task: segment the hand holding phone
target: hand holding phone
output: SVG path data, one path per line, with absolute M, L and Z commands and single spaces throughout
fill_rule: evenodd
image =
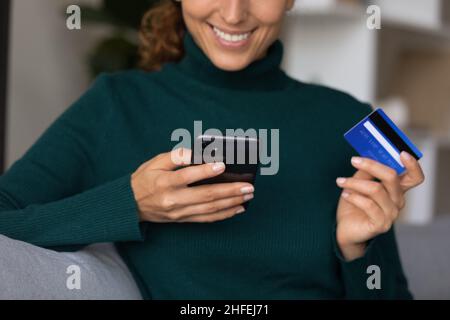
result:
M 225 183 L 201 185 L 194 187 L 188 187 L 190 184 L 220 175 L 225 171 L 225 166 L 219 162 L 193 166 L 189 166 L 183 154 L 182 161 L 178 162 L 179 149 L 160 154 L 140 166 L 131 176 L 131 185 L 138 209 L 141 221 L 164 223 L 174 222 L 178 223 L 191 222 L 210 223 L 230 218 L 245 211 L 244 203 L 253 198 L 254 188 L 251 184 L 244 182 Z M 181 149 L 182 153 L 186 152 L 189 160 L 191 156 L 191 149 Z

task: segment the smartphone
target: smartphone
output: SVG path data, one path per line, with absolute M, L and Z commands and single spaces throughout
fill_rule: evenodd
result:
M 192 152 L 191 165 L 197 165 L 215 162 L 224 162 L 226 166 L 225 172 L 218 176 L 193 183 L 188 186 L 192 186 L 217 183 L 242 182 L 247 182 L 253 184 L 255 180 L 259 166 L 259 143 L 258 138 L 252 138 L 254 137 L 201 135 L 196 138 L 192 147 Z

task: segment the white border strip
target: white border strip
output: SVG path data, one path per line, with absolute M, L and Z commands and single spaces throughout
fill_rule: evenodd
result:
M 364 126 L 374 137 L 386 150 L 397 162 L 403 169 L 404 167 L 400 159 L 400 155 L 391 145 L 369 121 L 364 122 Z

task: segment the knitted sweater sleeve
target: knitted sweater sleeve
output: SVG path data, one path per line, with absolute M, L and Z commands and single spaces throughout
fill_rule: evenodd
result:
M 84 245 L 97 242 L 140 241 L 143 236 L 139 225 L 138 210 L 131 187 L 131 172 L 101 184 L 95 184 L 95 163 L 98 157 L 98 151 L 103 144 L 114 102 L 107 75 L 101 75 L 83 96 L 74 103 L 58 118 L 53 122 L 28 151 L 7 170 L 0 178 L 0 234 L 11 238 L 46 247 L 73 245 Z

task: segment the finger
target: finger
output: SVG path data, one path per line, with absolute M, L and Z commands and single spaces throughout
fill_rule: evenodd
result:
M 405 167 L 407 169 L 405 173 L 401 178 L 401 185 L 404 191 L 406 191 L 414 187 L 419 185 L 424 182 L 425 177 L 422 169 L 418 161 L 412 156 L 404 150 L 401 154 L 401 160 Z
M 395 170 L 377 161 L 367 158 L 353 157 L 351 162 L 353 166 L 362 171 L 366 172 L 375 178 L 379 179 L 383 184 L 389 194 L 390 197 L 398 207 L 404 206 L 403 191 L 400 185 L 400 178 Z
M 215 213 L 204 215 L 196 215 L 188 217 L 179 221 L 180 222 L 184 222 L 207 223 L 212 223 L 217 221 L 221 221 L 232 217 L 238 214 L 245 212 L 245 208 L 241 206 L 237 206 L 235 207 L 223 210 L 220 211 Z
M 255 189 L 252 184 L 247 183 L 243 183 L 238 182 L 234 183 L 221 183 L 208 185 L 204 185 L 184 188 L 176 190 L 173 194 L 174 198 L 177 199 L 177 205 L 184 206 L 209 202 L 217 200 L 222 199 L 249 194 L 253 193 Z
M 190 164 L 190 160 L 191 154 L 191 149 L 179 148 L 181 149 L 176 149 L 172 151 L 160 154 L 155 157 L 148 163 L 147 167 L 154 170 L 162 170 L 171 171 L 183 166 Z
M 384 213 L 382 209 L 378 205 L 375 201 L 365 196 L 355 193 L 343 192 L 342 197 L 366 213 L 369 219 L 369 224 L 370 230 L 373 234 L 373 235 L 386 232 L 391 228 L 392 222 Z
M 353 176 L 353 177 L 359 179 L 372 180 L 375 178 L 367 172 L 361 170 L 357 170 Z
M 209 163 L 207 164 L 190 166 L 176 171 L 170 172 L 167 178 L 172 186 L 186 186 L 192 183 L 220 175 L 225 171 L 225 164 L 222 162 L 217 162 L 213 163 Z
M 190 216 L 210 214 L 214 213 L 233 207 L 237 206 L 252 199 L 255 196 L 252 194 L 245 195 L 239 196 L 218 200 L 206 203 L 192 205 L 182 208 L 174 210 L 168 214 L 169 219 L 176 221 L 186 218 Z
M 385 214 L 389 216 L 394 221 L 397 217 L 399 209 L 390 197 L 388 193 L 382 184 L 378 182 L 359 179 L 353 178 L 337 178 L 336 183 L 342 188 L 355 192 L 368 197 L 375 201 Z
M 192 150 L 187 148 L 179 148 L 172 150 L 170 154 L 172 163 L 173 163 L 179 167 L 182 166 L 186 166 L 191 164 L 191 162 Z

